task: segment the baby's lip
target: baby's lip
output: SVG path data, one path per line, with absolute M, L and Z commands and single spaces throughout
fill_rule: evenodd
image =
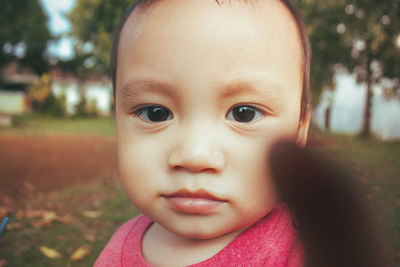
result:
M 198 190 L 194 191 L 191 191 L 187 189 L 182 189 L 170 194 L 163 195 L 163 197 L 171 198 L 175 197 L 190 198 L 196 198 L 207 199 L 215 201 L 226 202 L 226 200 L 220 198 L 214 195 L 203 189 Z
M 178 191 L 171 194 L 161 195 L 169 204 L 171 208 L 180 213 L 187 214 L 193 214 L 204 215 L 213 213 L 218 212 L 219 208 L 228 202 L 227 201 L 217 197 L 214 195 L 204 190 L 200 190 L 192 192 L 186 189 L 183 189 Z

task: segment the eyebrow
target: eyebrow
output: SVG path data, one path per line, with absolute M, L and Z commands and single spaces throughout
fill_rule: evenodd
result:
M 257 95 L 261 96 L 275 99 L 279 99 L 283 97 L 284 89 L 281 85 L 270 81 L 262 82 L 262 88 L 258 85 L 256 86 L 251 82 L 244 80 L 236 80 L 222 87 L 225 88 L 221 94 L 220 93 L 220 98 L 226 98 L 238 96 L 246 94 Z
M 238 79 L 225 84 L 219 88 L 223 88 L 222 92 L 217 96 L 221 99 L 245 95 L 259 96 L 278 100 L 282 98 L 284 90 L 283 87 L 276 83 L 268 81 L 262 83 L 263 87 L 253 85 L 253 83 L 246 80 Z M 147 79 L 134 79 L 125 83 L 120 90 L 120 96 L 123 99 L 128 98 L 134 98 L 144 94 L 157 94 L 172 97 L 176 96 L 176 92 L 168 83 Z
M 174 91 L 168 84 L 164 82 L 160 82 L 152 80 L 145 79 L 143 80 L 131 80 L 125 83 L 124 84 L 120 90 L 120 93 L 121 97 L 133 98 L 139 96 L 144 93 L 158 94 L 168 96 L 170 97 L 175 95 Z

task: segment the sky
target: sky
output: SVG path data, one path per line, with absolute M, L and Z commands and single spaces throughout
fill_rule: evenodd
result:
M 60 40 L 51 44 L 49 48 L 50 53 L 59 57 L 66 59 L 73 57 L 73 51 L 72 46 L 73 42 L 72 39 L 66 36 L 71 27 L 71 26 L 68 20 L 64 15 L 70 11 L 73 7 L 75 3 L 75 0 L 40 0 L 41 3 L 44 9 L 47 13 L 49 17 L 48 26 L 53 35 L 57 36 L 61 36 Z

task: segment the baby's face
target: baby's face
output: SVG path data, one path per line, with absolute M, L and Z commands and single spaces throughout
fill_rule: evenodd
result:
M 266 215 L 278 201 L 277 193 L 269 173 L 267 162 L 268 151 L 275 141 L 282 138 L 292 138 L 303 144 L 306 137 L 307 123 L 301 125 L 298 136 L 302 82 L 302 58 L 300 42 L 294 22 L 284 7 L 277 1 L 264 1 L 254 6 L 237 1 L 219 6 L 214 0 L 204 1 L 175 0 L 156 3 L 143 13 L 136 9 L 125 25 L 120 39 L 116 86 L 116 109 L 119 164 L 122 181 L 130 198 L 137 208 L 171 233 L 190 238 L 212 238 L 244 229 Z

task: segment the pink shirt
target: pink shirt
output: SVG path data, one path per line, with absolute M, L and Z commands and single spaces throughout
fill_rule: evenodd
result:
M 192 265 L 197 267 L 206 266 L 271 266 L 278 267 L 282 266 L 295 267 L 302 266 L 302 251 L 293 228 L 291 215 L 284 203 L 279 203 L 270 213 L 252 226 L 245 230 L 234 240 L 218 253 L 212 257 L 202 262 Z M 144 260 L 141 251 L 141 241 L 146 230 L 152 222 L 148 217 L 141 215 L 127 222 L 117 230 L 97 260 L 94 266 L 98 267 L 102 266 L 152 266 Z

